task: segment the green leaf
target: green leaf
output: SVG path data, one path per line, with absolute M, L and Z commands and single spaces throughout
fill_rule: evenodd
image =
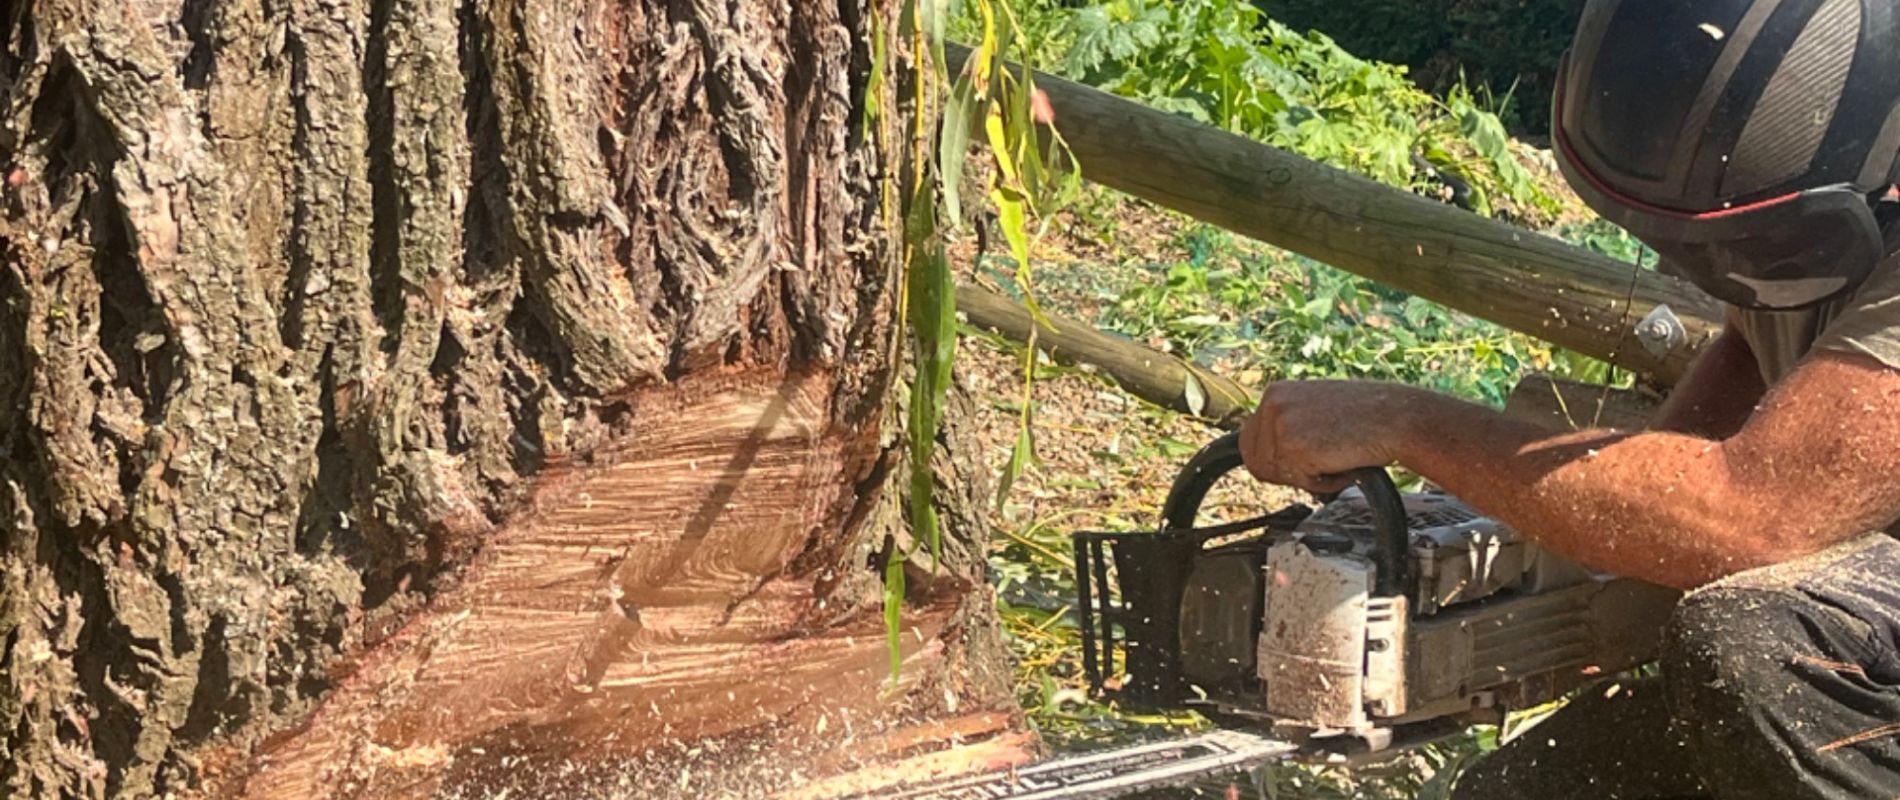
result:
M 1000 224 L 1013 256 L 1017 263 L 1019 271 L 1027 269 L 1030 263 L 1030 250 L 1027 229 L 1027 208 L 1019 193 L 1009 187 L 999 187 L 991 192 L 990 196 L 998 211 Z
M 904 566 L 906 559 L 900 550 L 893 548 L 889 554 L 884 570 L 883 606 L 889 663 L 889 680 L 891 687 L 895 687 L 901 674 L 902 655 L 901 642 L 902 631 L 901 626 L 902 604 L 906 592 Z
M 944 64 L 944 42 L 949 19 L 959 11 L 962 0 L 916 0 L 918 23 L 932 49 L 938 65 Z
M 1019 427 L 1018 435 L 1010 456 L 999 478 L 999 484 L 995 500 L 997 509 L 1002 509 L 1015 482 L 1023 473 L 1033 457 L 1034 445 L 1032 428 L 1026 424 Z
M 917 537 L 927 545 L 935 563 L 941 563 L 940 529 L 934 507 L 935 481 L 930 462 L 934 452 L 944 402 L 950 383 L 956 343 L 955 293 L 954 278 L 942 247 L 932 241 L 916 253 L 908 273 L 906 301 L 918 357 L 911 395 L 907 428 L 911 469 L 910 520 Z
M 942 184 L 943 203 L 951 229 L 959 228 L 963 222 L 960 188 L 970 144 L 972 123 L 971 115 L 975 105 L 975 90 L 970 78 L 966 75 L 956 81 L 945 104 L 940 130 L 939 153 L 939 178 Z
M 1101 67 L 1121 45 L 1126 35 L 1125 31 L 1111 21 L 1105 7 L 1094 6 L 1078 10 L 1069 18 L 1064 31 L 1072 38 L 1066 55 L 1065 70 L 1071 75 L 1082 77 Z
M 1507 137 L 1499 120 L 1493 115 L 1485 113 L 1474 108 L 1466 111 L 1461 120 L 1462 131 L 1480 155 L 1490 159 L 1496 159 L 1507 155 Z
M 1013 150 L 1006 127 L 1004 116 L 1000 108 L 992 107 L 985 119 L 985 128 L 991 151 L 997 162 L 1005 188 L 1013 191 L 1013 187 L 1020 185 L 1021 179 L 1012 154 Z
M 920 29 L 933 44 L 942 41 L 946 29 L 949 12 L 950 0 L 916 0 L 916 18 Z
M 1160 97 L 1144 98 L 1147 104 L 1160 111 L 1177 114 L 1202 123 L 1211 124 L 1216 122 L 1214 115 L 1202 101 L 1180 97 L 1162 96 Z

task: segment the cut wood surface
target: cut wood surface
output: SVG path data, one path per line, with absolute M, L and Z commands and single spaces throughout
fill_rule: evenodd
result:
M 698 380 L 646 395 L 629 410 L 638 422 L 622 441 L 587 461 L 551 467 L 529 512 L 492 536 L 459 585 L 381 644 L 335 690 L 318 713 L 262 752 L 256 773 L 238 779 L 243 798 L 419 798 L 494 788 L 496 765 L 522 760 L 506 781 L 542 791 L 560 784 L 573 756 L 600 776 L 729 790 L 742 780 L 748 793 L 767 793 L 853 770 L 852 758 L 883 756 L 871 738 L 907 734 L 889 721 L 879 687 L 889 665 L 882 617 L 874 608 L 827 608 L 809 578 L 788 570 L 815 534 L 854 502 L 851 463 L 877 432 L 840 430 L 829 424 L 834 380 L 822 375 L 779 378 L 765 372 L 713 382 Z M 945 670 L 944 632 L 969 585 L 947 574 L 904 616 L 903 676 L 913 682 Z M 733 748 L 723 766 L 745 755 L 716 738 L 745 731 L 763 761 L 753 773 L 699 773 L 687 757 L 670 767 L 664 745 Z M 1008 731 L 1008 714 L 964 718 L 957 736 L 975 738 Z M 985 760 L 1023 756 L 1025 743 L 994 744 Z M 832 753 L 830 762 L 787 758 L 789 753 Z M 865 746 L 836 753 L 836 744 L 863 735 Z
M 983 287 L 968 283 L 958 286 L 957 307 L 973 326 L 994 331 L 1012 341 L 1026 344 L 1034 328 L 1037 346 L 1060 362 L 1085 364 L 1100 370 L 1128 392 L 1150 402 L 1200 418 L 1220 428 L 1237 428 L 1251 407 L 1253 393 L 1232 380 L 1186 360 L 1101 331 L 1091 325 L 1044 312 L 1045 325 L 1037 326 L 1031 312 L 1024 305 Z
M 1680 377 L 1696 351 L 1717 332 L 1721 317 L 1716 302 L 1686 283 L 1623 263 L 1542 235 L 1482 217 L 1178 116 L 1047 74 L 1036 73 L 1037 86 L 1048 94 L 1058 130 L 1072 149 L 1086 179 L 1557 344 L 1671 382 Z M 1643 348 L 1632 335 L 1636 324 L 1658 303 L 1672 307 L 1687 329 L 1687 342 L 1659 358 Z M 952 47 L 951 60 L 959 69 L 970 53 L 966 48 Z

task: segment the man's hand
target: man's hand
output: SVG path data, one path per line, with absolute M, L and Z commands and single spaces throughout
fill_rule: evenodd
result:
M 1243 459 L 1250 473 L 1261 481 L 1295 487 L 1319 494 L 1343 490 L 1352 480 L 1344 474 L 1353 469 L 1388 465 L 1399 458 L 1398 444 L 1405 431 L 1409 401 L 1418 390 L 1384 383 L 1349 381 L 1278 382 L 1267 389 L 1258 408 L 1242 427 L 1240 441 Z

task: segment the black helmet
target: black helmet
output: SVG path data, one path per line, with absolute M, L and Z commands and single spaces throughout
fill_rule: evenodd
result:
M 1857 287 L 1888 252 L 1874 210 L 1893 185 L 1900 162 L 1900 0 L 1587 0 L 1572 47 L 1560 68 L 1552 120 L 1556 154 L 1565 177 L 1587 204 L 1652 247 L 1675 271 L 1726 302 L 1753 309 L 1793 309 L 1829 300 Z

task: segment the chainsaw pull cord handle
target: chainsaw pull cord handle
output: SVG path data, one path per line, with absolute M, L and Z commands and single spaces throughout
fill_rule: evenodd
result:
M 1372 555 L 1377 568 L 1374 596 L 1391 597 L 1407 594 L 1413 580 L 1410 571 L 1410 535 L 1402 496 L 1384 468 L 1366 467 L 1352 470 L 1349 475 L 1365 496 L 1374 523 L 1378 544 Z M 1164 529 L 1173 531 L 1193 529 L 1206 496 L 1218 479 L 1243 465 L 1238 432 L 1229 432 L 1214 440 L 1190 458 L 1173 482 L 1162 509 Z

